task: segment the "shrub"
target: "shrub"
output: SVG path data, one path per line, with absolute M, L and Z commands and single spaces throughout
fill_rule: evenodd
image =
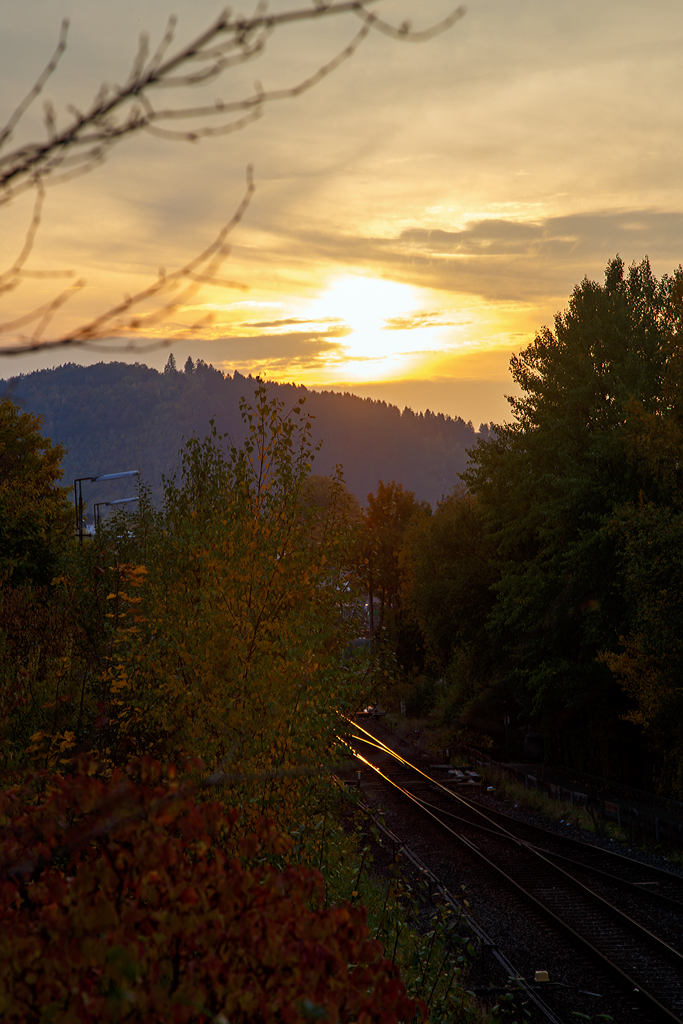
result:
M 432 711 L 437 701 L 437 688 L 435 682 L 425 677 L 421 676 L 411 686 L 406 702 L 406 713 L 408 717 L 415 718 L 423 717 Z
M 254 833 L 237 838 L 234 828 L 238 815 L 214 802 L 200 802 L 175 780 L 163 782 L 159 764 L 148 760 L 140 766 L 138 781 L 118 770 L 105 784 L 92 776 L 95 764 L 83 765 L 72 777 L 45 776 L 40 780 L 50 793 L 37 801 L 29 790 L 14 789 L 0 795 L 0 869 L 0 1016 L 4 1022 L 74 1024 L 108 1021 L 184 1024 L 188 1022 L 301 1022 L 318 1019 L 384 1024 L 424 1016 L 424 1005 L 407 998 L 396 967 L 383 957 L 382 946 L 369 938 L 364 909 L 347 904 L 324 908 L 322 875 L 307 867 L 283 866 L 281 859 L 292 843 L 263 819 Z

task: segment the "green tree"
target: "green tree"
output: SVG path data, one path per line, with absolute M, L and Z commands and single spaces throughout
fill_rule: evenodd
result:
M 54 574 L 57 558 L 72 529 L 72 510 L 67 498 L 68 489 L 58 486 L 64 449 L 41 435 L 42 418 L 23 412 L 5 397 L 0 402 L 0 585 L 17 587 L 29 584 L 48 584 Z
M 573 292 L 567 309 L 555 317 L 554 329 L 542 328 L 531 345 L 511 361 L 512 375 L 523 395 L 511 400 L 514 422 L 496 427 L 493 438 L 479 442 L 464 479 L 481 506 L 498 567 L 497 599 L 489 619 L 490 636 L 527 713 L 545 728 L 551 755 L 603 772 L 626 771 L 633 734 L 619 720 L 628 710 L 627 700 L 598 653 L 605 648 L 614 651 L 628 619 L 620 546 L 612 524 L 616 508 L 637 501 L 644 477 L 633 450 L 629 419 L 637 406 L 645 415 L 655 412 L 664 400 L 664 369 L 679 345 L 682 312 L 683 270 L 656 280 L 647 260 L 626 270 L 618 256 L 607 264 L 604 286 L 585 279 Z
M 628 404 L 625 428 L 628 459 L 638 473 L 640 485 L 638 500 L 624 503 L 613 517 L 612 529 L 620 553 L 627 613 L 625 634 L 601 656 L 633 702 L 627 718 L 642 728 L 655 762 L 655 780 L 660 789 L 680 798 L 683 793 L 683 676 L 681 670 L 683 651 L 683 603 L 679 586 L 683 569 L 683 494 L 680 459 L 683 442 L 683 353 L 675 332 L 661 372 L 661 394 L 656 404 L 633 400 Z
M 394 481 L 386 485 L 380 480 L 375 494 L 369 494 L 364 520 L 364 575 L 372 601 L 376 595 L 379 599 L 379 621 L 373 625 L 381 631 L 389 617 L 394 624 L 400 615 L 403 573 L 400 561 L 400 552 L 406 529 L 416 516 L 424 516 L 432 513 L 428 502 L 416 500 L 414 492 L 406 490 Z
M 317 543 L 324 543 L 330 531 L 355 531 L 361 523 L 361 508 L 357 498 L 347 488 L 341 475 L 341 467 L 337 467 L 337 475 L 333 477 L 328 475 L 310 474 L 302 491 L 301 498 L 302 506 L 312 515 L 314 522 L 314 537 Z
M 55 583 L 52 607 L 67 609 L 73 642 L 67 651 L 56 641 L 70 632 L 56 629 L 49 662 L 35 657 L 35 644 L 0 647 L 0 708 L 7 707 L 6 734 L 22 737 L 24 761 L 13 747 L 12 767 L 26 765 L 28 755 L 41 767 L 57 767 L 75 752 L 94 753 L 103 771 L 149 753 L 164 759 L 201 756 L 207 770 L 236 774 L 248 812 L 277 814 L 284 825 L 297 821 L 324 788 L 320 766 L 336 754 L 340 711 L 349 713 L 358 705 L 362 666 L 340 667 L 340 654 L 358 627 L 340 612 L 340 592 L 352 607 L 344 565 L 349 553 L 334 501 L 324 509 L 305 502 L 315 448 L 310 441 L 311 425 L 299 402 L 290 412 L 260 384 L 253 405 L 242 404 L 248 439 L 237 448 L 213 431 L 208 437 L 187 439 L 178 476 L 166 481 L 163 509 L 155 510 L 143 489 L 137 512 L 118 514 L 100 528 L 94 543 L 76 551 Z M 23 673 L 22 703 L 14 699 L 17 671 Z M 333 479 L 329 490 L 344 495 L 342 481 Z M 27 619 L 20 607 L 12 613 L 15 621 Z
M 487 535 L 480 505 L 474 497 L 458 487 L 453 493 L 440 501 L 432 517 L 419 517 L 411 523 L 406 533 L 401 559 L 405 574 L 404 600 L 407 611 L 418 623 L 426 644 L 430 666 L 440 675 L 449 673 L 457 683 L 459 697 L 458 710 L 462 712 L 475 695 L 490 684 L 496 672 L 490 656 L 490 644 L 486 629 L 487 619 L 495 599 L 492 587 L 497 578 L 490 539 Z
M 601 653 L 600 659 L 611 671 L 632 701 L 626 718 L 642 730 L 654 761 L 654 780 L 660 790 L 680 799 L 683 794 L 683 602 L 680 585 L 683 569 L 683 516 L 680 511 L 652 502 L 641 501 L 637 506 L 629 505 L 620 510 L 613 524 L 622 555 L 622 568 L 627 609 L 627 628 L 619 641 Z
M 173 353 L 171 352 L 168 357 L 167 361 L 164 367 L 164 374 L 173 374 L 177 373 L 177 366 L 175 358 Z

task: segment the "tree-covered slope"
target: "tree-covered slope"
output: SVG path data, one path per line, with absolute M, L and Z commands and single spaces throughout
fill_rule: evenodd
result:
M 240 397 L 251 398 L 257 382 L 238 373 L 228 376 L 201 362 L 181 372 L 168 369 L 162 373 L 141 364 L 101 363 L 87 367 L 70 364 L 21 376 L 13 385 L 11 396 L 23 409 L 44 416 L 44 434 L 67 449 L 63 481 L 68 485 L 74 478 L 139 468 L 157 497 L 160 493 L 161 476 L 171 470 L 184 435 L 206 435 L 212 417 L 220 433 L 227 433 L 239 444 L 244 432 L 239 411 Z M 315 472 L 325 474 L 342 463 L 348 488 L 363 502 L 380 480 L 396 480 L 432 505 L 451 489 L 467 462 L 466 450 L 477 440 L 471 423 L 439 414 L 419 413 L 348 394 L 306 391 L 292 385 L 271 384 L 268 389 L 293 406 L 304 391 L 307 411 L 314 416 L 314 439 L 324 441 L 316 460 Z M 131 492 L 130 482 L 98 487 L 90 500 L 111 500 Z M 7 385 L 0 381 L 0 393 Z

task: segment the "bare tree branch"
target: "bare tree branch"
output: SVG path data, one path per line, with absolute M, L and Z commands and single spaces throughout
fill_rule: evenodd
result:
M 59 130 L 55 110 L 49 100 L 44 102 L 45 141 L 24 144 L 0 155 L 0 207 L 31 187 L 37 189 L 33 212 L 21 251 L 10 268 L 0 275 L 0 295 L 14 290 L 28 277 L 75 277 L 72 271 L 28 270 L 25 265 L 31 253 L 40 223 L 46 185 L 69 181 L 101 165 L 115 144 L 141 131 L 169 140 L 189 142 L 239 131 L 260 117 L 267 103 L 296 98 L 317 85 L 353 55 L 372 29 L 401 41 L 425 41 L 448 29 L 465 14 L 460 6 L 446 18 L 422 31 L 414 31 L 408 21 L 396 28 L 367 9 L 375 0 L 313 0 L 313 6 L 269 15 L 262 1 L 251 18 L 235 17 L 226 9 L 203 33 L 168 57 L 175 38 L 177 19 L 171 16 L 162 38 L 151 56 L 149 38 L 142 34 L 128 79 L 123 86 L 102 85 L 90 106 L 82 111 L 71 105 L 67 108 L 71 121 Z M 35 325 L 30 336 L 21 335 L 9 346 L 0 346 L 0 355 L 15 355 L 39 349 L 88 344 L 117 332 L 141 332 L 178 310 L 205 283 L 243 289 L 245 285 L 216 277 L 228 252 L 224 239 L 243 217 L 254 189 L 249 168 L 247 190 L 241 204 L 210 247 L 190 262 L 70 332 L 45 339 L 45 333 L 59 310 L 85 283 L 76 280 L 50 301 L 0 325 L 0 333 Z M 364 24 L 345 47 L 313 73 L 292 86 L 266 91 L 257 83 L 251 94 L 231 101 L 219 99 L 212 104 L 156 109 L 149 95 L 156 89 L 202 86 L 220 77 L 226 70 L 260 56 L 270 35 L 280 26 L 344 14 L 355 14 Z M 21 119 L 54 72 L 66 48 L 68 21 L 63 21 L 56 50 L 38 80 L 0 131 L 0 150 L 6 145 Z M 152 311 L 137 312 L 145 303 L 173 292 L 173 296 Z M 190 127 L 171 128 L 169 123 L 181 121 Z
M 253 171 L 250 166 L 247 170 L 247 186 L 243 197 L 234 214 L 207 248 L 182 267 L 168 275 L 162 270 L 154 283 L 134 295 L 125 296 L 123 301 L 65 335 L 46 341 L 41 339 L 45 329 L 56 311 L 83 282 L 78 282 L 49 303 L 14 321 L 0 325 L 0 332 L 38 320 L 38 325 L 30 338 L 23 339 L 17 344 L 0 349 L 3 355 L 15 355 L 37 350 L 88 344 L 113 332 L 143 331 L 166 318 L 196 295 L 202 285 L 206 283 L 248 291 L 248 286 L 240 282 L 224 280 L 215 276 L 230 252 L 225 240 L 243 218 L 254 192 Z M 174 298 L 148 313 L 133 314 L 134 310 L 145 302 L 173 291 L 178 291 Z M 167 341 L 161 341 L 145 348 L 163 347 Z
M 42 90 L 48 79 L 56 69 L 62 55 L 66 48 L 66 42 L 69 24 L 68 19 L 64 19 L 60 29 L 58 44 L 54 53 L 48 64 L 28 94 L 16 109 L 3 129 L 0 130 L 0 149 L 4 146 L 11 137 L 15 127 L 25 112 Z
M 65 154 L 69 151 L 76 154 L 75 161 L 89 167 L 102 159 L 113 145 L 135 132 L 152 128 L 165 120 L 208 118 L 243 111 L 251 111 L 273 101 L 297 97 L 317 84 L 351 56 L 372 28 L 401 41 L 425 41 L 446 30 L 464 15 L 464 8 L 460 7 L 445 19 L 423 31 L 414 32 L 408 22 L 396 28 L 366 9 L 373 0 L 344 0 L 338 3 L 318 4 L 314 7 L 271 15 L 259 10 L 253 18 L 232 18 L 226 10 L 205 32 L 165 61 L 164 56 L 173 42 L 176 22 L 172 18 L 159 45 L 150 60 L 148 38 L 143 35 L 127 83 L 114 89 L 102 86 L 90 108 L 82 112 L 70 106 L 71 123 L 58 132 L 52 105 L 46 105 L 47 139 L 42 143 L 30 143 L 0 157 L 0 204 L 9 200 L 39 180 L 46 181 L 65 165 Z M 228 102 L 219 99 L 213 105 L 156 111 L 148 95 L 152 90 L 164 87 L 190 87 L 208 83 L 236 64 L 252 59 L 263 51 L 268 35 L 284 24 L 352 12 L 363 19 L 364 29 L 334 58 L 309 77 L 291 87 L 269 91 L 256 90 L 252 95 Z M 25 111 L 41 90 L 65 49 L 67 25 L 65 21 L 55 54 L 36 84 L 0 134 L 0 145 L 9 137 Z M 203 126 L 187 130 L 182 136 L 186 141 L 195 141 L 204 135 L 221 134 L 243 127 L 249 121 L 241 120 L 214 128 Z M 193 63 L 203 65 L 198 71 L 179 75 L 175 72 Z
M 361 9 L 355 12 L 367 25 L 398 41 L 423 42 L 427 41 L 446 31 L 467 14 L 465 6 L 460 6 L 448 16 L 424 31 L 413 31 L 411 21 L 406 21 L 398 28 L 384 21 L 371 12 Z
M 13 290 L 19 285 L 23 267 L 32 250 L 38 228 L 40 223 L 44 198 L 44 188 L 39 181 L 36 186 L 36 194 L 31 222 L 27 231 L 22 249 L 12 265 L 8 270 L 0 274 L 0 293 Z
M 85 284 L 84 280 L 80 280 L 66 289 L 55 298 L 40 306 L 12 320 L 0 324 L 0 333 L 7 331 L 14 330 L 37 320 L 41 320 L 52 311 L 52 317 L 58 308 L 66 302 L 70 298 L 72 293 L 83 288 Z
M 233 17 L 226 11 L 203 33 L 168 59 L 163 59 L 174 38 L 175 21 L 171 21 L 153 57 L 148 61 L 149 45 L 147 37 L 143 35 L 126 85 L 112 89 L 102 86 L 90 108 L 82 112 L 70 106 L 71 123 L 58 132 L 52 106 L 46 106 L 47 139 L 41 143 L 30 143 L 0 157 L 0 206 L 40 180 L 45 182 L 64 166 L 66 152 L 75 153 L 75 162 L 90 167 L 101 160 L 115 143 L 157 122 L 173 117 L 197 118 L 223 115 L 227 112 L 248 111 L 272 100 L 294 97 L 314 85 L 354 51 L 360 39 L 308 80 L 290 88 L 268 94 L 259 92 L 230 104 L 219 100 L 212 106 L 184 111 L 155 111 L 147 94 L 154 88 L 203 85 L 216 78 L 227 68 L 250 59 L 262 52 L 267 36 L 280 25 L 338 14 L 363 12 L 373 0 L 345 0 L 339 3 L 271 15 L 259 10 L 253 18 Z M 7 139 L 54 69 L 66 45 L 66 23 L 64 23 L 55 55 L 28 96 L 13 114 L 0 139 Z M 203 127 L 186 132 L 185 141 L 194 141 L 202 135 L 217 133 Z M 193 62 L 204 65 L 196 73 L 177 75 L 177 71 Z M 234 130 L 248 122 L 223 127 Z

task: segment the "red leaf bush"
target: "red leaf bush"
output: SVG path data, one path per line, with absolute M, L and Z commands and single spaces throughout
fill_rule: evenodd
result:
M 364 909 L 347 905 L 324 908 L 322 875 L 304 866 L 281 866 L 291 842 L 263 819 L 254 834 L 240 838 L 235 827 L 238 812 L 196 798 L 176 782 L 162 781 L 160 767 L 150 762 L 142 766 L 142 782 L 118 771 L 105 783 L 91 776 L 87 765 L 70 777 L 50 777 L 50 793 L 39 801 L 28 790 L 14 789 L 0 794 L 0 1018 L 4 1022 L 78 1024 L 106 1021 L 168 1024 L 325 1021 L 387 1024 L 425 1016 L 424 1006 L 408 998 L 395 966 L 383 957 L 382 946 L 369 938 Z

